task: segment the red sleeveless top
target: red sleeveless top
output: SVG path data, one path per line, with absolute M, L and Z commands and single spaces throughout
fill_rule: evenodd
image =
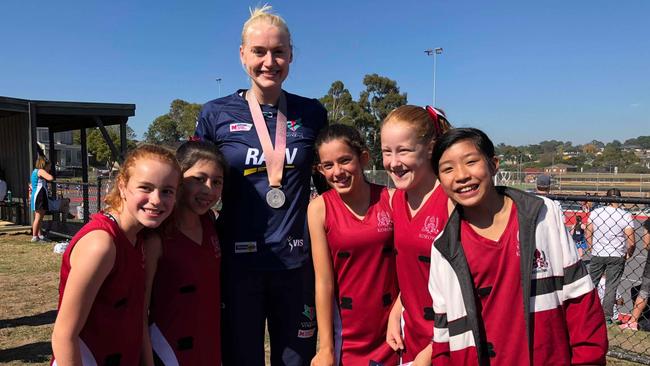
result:
M 221 365 L 220 313 L 221 309 L 220 284 L 221 250 L 214 224 L 213 216 L 208 213 L 200 217 L 203 232 L 202 245 L 197 244 L 178 230 L 174 230 L 171 234 L 163 239 L 162 248 L 163 252 L 158 264 L 153 286 L 150 310 L 150 333 L 153 349 L 164 364 L 197 365 Z
M 405 191 L 397 190 L 393 196 L 393 216 L 395 232 L 395 247 L 397 251 L 397 274 L 401 292 L 400 296 L 404 310 L 402 315 L 404 321 L 403 330 L 405 349 L 402 356 L 402 362 L 411 362 L 421 350 L 430 344 L 433 336 L 433 323 L 434 315 L 431 296 L 428 289 L 431 249 L 435 238 L 443 231 L 448 218 L 447 205 L 447 196 L 439 184 L 415 216 L 411 219 Z
M 369 208 L 363 219 L 356 217 L 345 205 L 337 192 L 332 189 L 323 195 L 326 208 L 325 230 L 333 264 L 336 283 L 335 332 L 335 342 L 342 365 L 368 365 L 371 360 L 386 365 L 394 365 L 398 363 L 397 354 L 384 342 L 389 312 L 398 294 L 393 241 L 393 228 L 388 190 L 384 187 L 371 184 L 371 196 Z
M 139 364 L 141 350 L 145 285 L 144 256 L 143 249 L 140 239 L 133 246 L 112 216 L 104 213 L 98 213 L 91 216 L 91 221 L 82 227 L 72 239 L 63 256 L 60 274 L 59 299 L 59 309 L 64 294 L 68 276 L 71 270 L 70 256 L 77 242 L 88 233 L 95 230 L 104 230 L 112 237 L 116 252 L 113 268 L 102 284 L 93 303 L 84 326 L 79 334 L 82 358 L 86 359 L 93 358 L 98 365 L 135 365 Z

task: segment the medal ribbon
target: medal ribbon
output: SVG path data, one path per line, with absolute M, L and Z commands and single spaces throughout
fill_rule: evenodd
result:
M 253 92 L 249 89 L 246 93 L 246 97 L 258 137 L 265 157 L 269 186 L 277 188 L 281 187 L 281 183 L 283 172 L 286 144 L 286 139 L 287 119 L 286 114 L 287 108 L 285 95 L 281 92 L 278 105 L 278 111 L 276 121 L 275 147 L 273 147 L 261 108 Z

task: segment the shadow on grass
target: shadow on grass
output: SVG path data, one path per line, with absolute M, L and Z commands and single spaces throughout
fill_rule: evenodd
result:
M 52 354 L 50 342 L 37 342 L 8 349 L 0 350 L 0 362 L 21 361 L 28 363 L 42 363 L 50 360 Z
M 0 329 L 22 326 L 38 326 L 48 324 L 52 324 L 56 318 L 57 313 L 56 309 L 39 314 L 27 316 L 11 319 L 4 319 L 0 320 Z

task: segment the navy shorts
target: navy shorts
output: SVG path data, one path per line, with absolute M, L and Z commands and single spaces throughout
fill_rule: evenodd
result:
M 316 320 L 314 300 L 314 276 L 312 264 L 309 263 L 298 269 L 271 271 L 261 271 L 245 270 L 224 266 L 222 289 L 222 297 L 224 304 L 222 311 L 222 354 L 224 366 L 246 365 L 255 366 L 265 366 L 265 325 L 268 320 L 272 366 L 286 365 L 295 366 L 309 365 L 315 354 L 316 346 Z
M 575 244 L 578 250 L 579 249 L 587 250 L 587 244 L 586 240 L 581 240 L 583 241 L 575 241 Z

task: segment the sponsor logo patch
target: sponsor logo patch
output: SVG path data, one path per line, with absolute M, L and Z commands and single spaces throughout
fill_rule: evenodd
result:
M 298 338 L 310 338 L 314 336 L 315 332 L 315 328 L 311 328 L 313 329 L 305 329 L 307 330 L 299 329 L 298 332 Z
M 229 131 L 231 132 L 235 132 L 250 131 L 252 127 L 252 124 L 246 123 L 231 123 L 229 126 Z
M 257 243 L 255 242 L 235 242 L 235 252 L 236 254 L 245 253 L 252 253 L 257 252 Z
M 287 242 L 290 248 L 290 252 L 292 252 L 294 248 L 303 247 L 304 247 L 304 240 L 302 239 L 295 239 L 291 236 L 288 236 L 287 238 Z

